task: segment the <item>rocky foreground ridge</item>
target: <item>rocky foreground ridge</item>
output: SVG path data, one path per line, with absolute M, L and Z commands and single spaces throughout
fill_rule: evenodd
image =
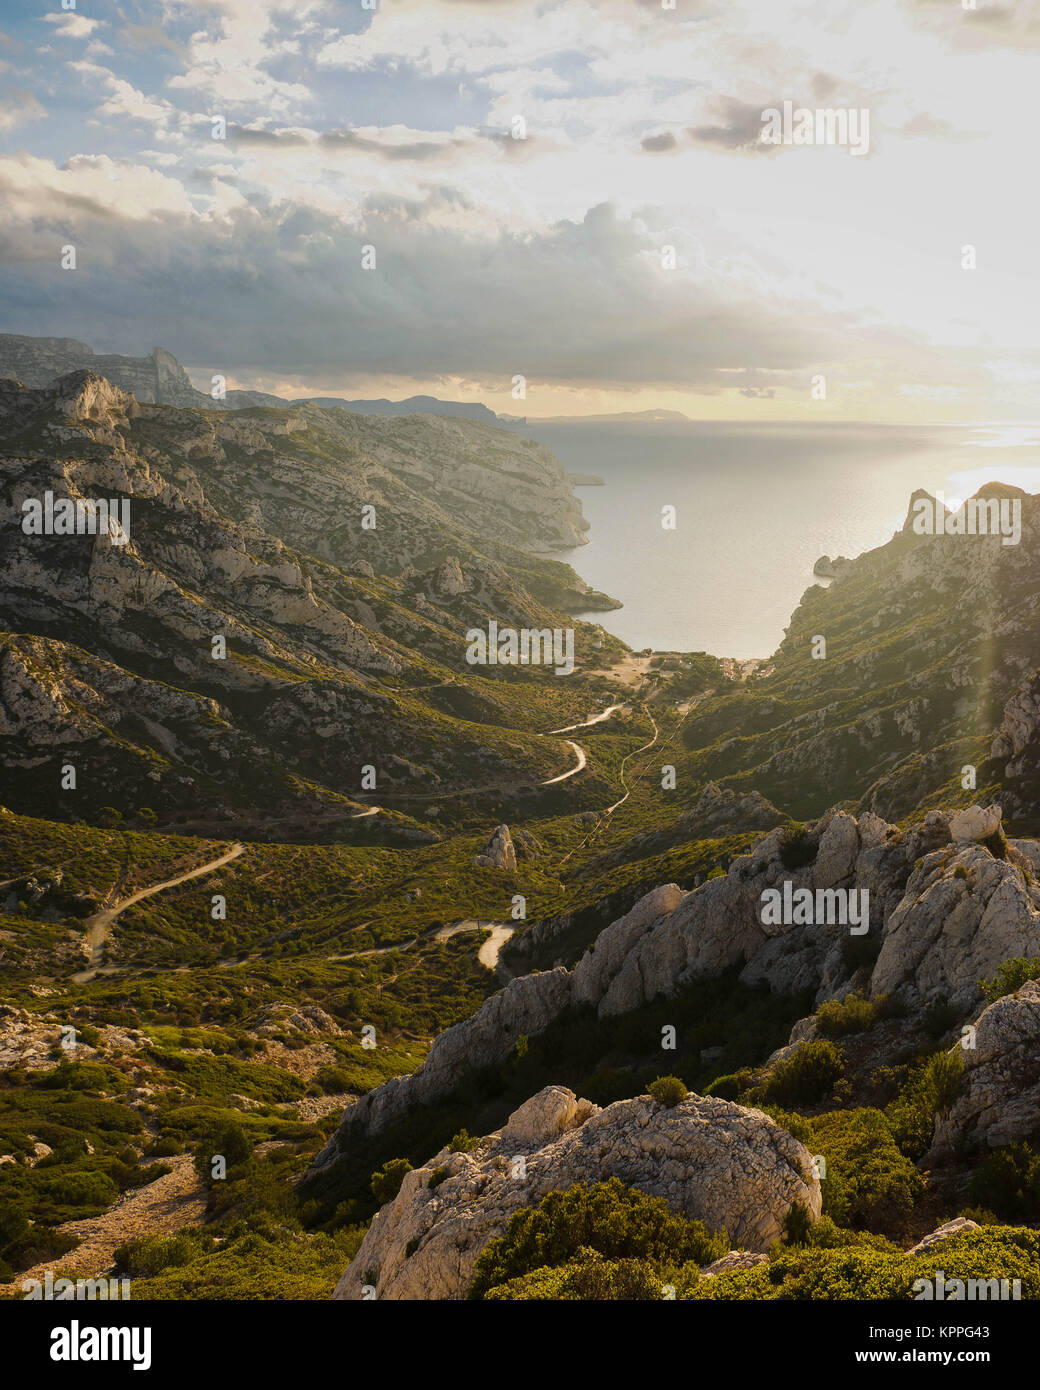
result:
M 823 1200 L 807 1149 L 763 1113 L 709 1097 L 691 1096 L 671 1109 L 646 1096 L 600 1108 L 561 1086 L 550 1086 L 533 1096 L 511 1115 L 506 1126 L 468 1152 L 441 1151 L 423 1167 L 407 1172 L 398 1195 L 378 1213 L 334 1294 L 337 1300 L 363 1299 L 368 1285 L 381 1300 L 458 1299 L 466 1293 L 478 1256 L 491 1239 L 503 1233 L 514 1211 L 537 1203 L 547 1192 L 613 1177 L 669 1202 L 674 1210 L 726 1234 L 745 1251 L 763 1252 L 780 1236 L 788 1212 L 798 1202 L 818 1218 Z
M 601 1017 L 625 1013 L 738 964 L 745 983 L 767 982 L 775 993 L 814 992 L 816 1003 L 843 998 L 857 985 L 873 998 L 895 992 L 914 1010 L 943 999 L 969 1015 L 983 1004 L 978 982 L 1010 958 L 1040 956 L 1040 842 L 1002 839 L 999 806 L 953 813 L 933 811 L 920 826 L 903 831 L 869 812 L 858 818 L 841 811 L 829 812 L 811 827 L 798 853 L 807 861 L 789 869 L 792 847 L 778 827 L 730 864 L 728 873 L 686 893 L 673 884 L 657 887 L 600 934 L 571 971 L 562 967 L 518 978 L 487 999 L 477 1013 L 439 1035 L 420 1071 L 386 1081 L 346 1111 L 340 1128 L 314 1162 L 321 1169 L 356 1142 L 401 1120 L 417 1106 L 448 1096 L 470 1067 L 495 1064 L 510 1055 L 520 1035 L 534 1036 L 576 1005 L 592 1006 Z M 762 892 L 788 882 L 796 889 L 868 892 L 869 932 L 879 950 L 868 973 L 848 961 L 849 924 L 764 925 L 761 919 Z M 796 1023 L 792 1036 L 804 1040 L 812 1030 Z

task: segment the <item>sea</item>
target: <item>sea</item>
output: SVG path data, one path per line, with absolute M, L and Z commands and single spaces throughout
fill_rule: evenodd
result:
M 672 422 L 533 422 L 522 432 L 551 448 L 569 473 L 597 475 L 604 485 L 576 487 L 589 528 L 588 545 L 555 555 L 569 562 L 588 583 L 624 603 L 621 610 L 584 614 L 637 649 L 707 651 L 719 657 L 766 658 L 774 652 L 821 555 L 854 557 L 886 542 L 905 521 L 911 495 L 917 488 L 943 492 L 947 505 L 959 503 L 987 482 L 1002 481 L 1040 493 L 1040 426 L 1007 424 L 916 425 Z M 674 508 L 675 529 L 663 527 L 664 508 Z

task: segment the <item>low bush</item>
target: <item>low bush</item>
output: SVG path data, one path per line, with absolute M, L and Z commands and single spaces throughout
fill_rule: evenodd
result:
M 979 1161 L 972 1174 L 970 1194 L 974 1201 L 1003 1219 L 1010 1221 L 1040 1222 L 1040 1152 L 1025 1142 L 994 1149 Z
M 764 1100 L 782 1106 L 818 1103 L 832 1092 L 836 1083 L 845 1077 L 845 1058 L 841 1050 L 828 1040 L 805 1042 L 789 1057 L 778 1062 L 773 1068 L 764 1086 Z
M 812 1120 L 813 1148 L 826 1159 L 826 1175 L 823 1180 L 824 1210 L 841 1226 L 887 1234 L 904 1228 L 924 1187 L 915 1165 L 900 1151 L 884 1115 L 876 1109 L 860 1109 L 819 1115 Z
M 1040 957 L 1035 958 L 1014 958 L 1003 962 L 998 968 L 996 975 L 990 979 L 978 981 L 980 988 L 991 1003 L 1007 995 L 1014 993 L 1024 984 L 1032 980 L 1040 978 Z
M 689 1093 L 685 1084 L 680 1078 L 673 1076 L 657 1077 L 648 1087 L 648 1092 L 655 1101 L 667 1108 L 673 1108 L 685 1100 Z
M 376 1172 L 371 1175 L 370 1189 L 377 1202 L 381 1205 L 393 1200 L 397 1195 L 406 1174 L 412 1170 L 413 1165 L 406 1158 L 395 1158 L 389 1160 Z
M 816 1013 L 818 1033 L 825 1038 L 832 1039 L 869 1030 L 878 1016 L 877 1002 L 854 993 L 849 995 L 842 1001 L 830 1000 L 821 1005 Z

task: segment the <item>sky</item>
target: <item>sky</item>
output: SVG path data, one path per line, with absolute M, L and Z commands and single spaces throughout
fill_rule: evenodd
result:
M 98 351 L 144 354 L 159 344 L 180 358 L 203 390 L 218 372 L 233 386 L 291 395 L 444 396 L 530 417 L 671 408 L 702 419 L 857 420 L 936 423 L 1040 420 L 1036 141 L 1032 96 L 1040 63 L 1040 0 L 568 0 L 63 0 L 0 0 L 0 331 L 81 338 Z M 796 108 L 866 111 L 870 142 L 861 154 L 841 144 L 765 144 L 762 112 Z M 75 270 L 61 267 L 66 245 L 76 247 Z

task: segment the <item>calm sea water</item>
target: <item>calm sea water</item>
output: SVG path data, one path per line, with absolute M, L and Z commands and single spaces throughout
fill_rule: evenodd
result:
M 619 611 L 591 616 L 635 648 L 709 651 L 719 656 L 766 657 L 774 651 L 821 554 L 855 556 L 888 540 L 905 519 L 911 493 L 918 487 L 943 490 L 948 503 L 969 496 L 983 483 L 998 480 L 1040 492 L 1040 426 L 915 427 L 628 423 L 529 425 L 524 432 L 551 448 L 570 472 L 599 474 L 606 486 L 577 488 L 590 529 L 590 545 L 562 554 L 586 581 L 624 602 Z M 676 507 L 677 530 L 661 529 L 664 505 Z

